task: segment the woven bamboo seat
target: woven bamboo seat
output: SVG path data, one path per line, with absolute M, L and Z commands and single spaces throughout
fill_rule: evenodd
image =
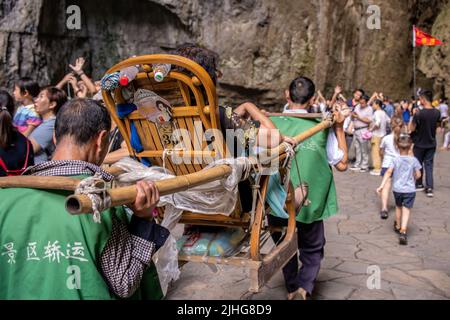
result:
M 200 171 L 208 164 L 202 159 L 206 156 L 223 156 L 228 154 L 227 145 L 218 139 L 205 140 L 201 137 L 211 129 L 220 130 L 218 103 L 215 86 L 207 72 L 195 62 L 180 56 L 159 54 L 131 58 L 120 63 L 111 68 L 107 73 L 112 73 L 133 65 L 139 65 L 142 69 L 133 83 L 135 89 L 142 88 L 150 90 L 170 102 L 173 108 L 172 120 L 177 127 L 190 133 L 192 152 L 186 152 L 183 163 L 176 163 L 166 154 L 179 151 L 167 148 L 167 142 L 155 124 L 149 121 L 136 110 L 126 117 L 120 118 L 116 109 L 117 104 L 127 103 L 123 99 L 121 86 L 113 91 L 103 91 L 104 101 L 126 142 L 130 153 L 139 159 L 148 158 L 153 165 L 164 166 L 178 176 Z M 227 258 L 187 256 L 179 256 L 180 260 L 234 265 L 250 268 L 251 292 L 258 292 L 265 283 L 297 252 L 297 237 L 295 227 L 295 211 L 293 207 L 293 191 L 290 185 L 286 205 L 290 216 L 285 240 L 264 255 L 261 250 L 268 231 L 264 224 L 265 216 L 264 203 L 269 177 L 262 175 L 259 186 L 261 198 L 254 212 L 242 212 L 239 200 L 234 211 L 229 217 L 220 213 L 208 215 L 185 211 L 180 222 L 191 225 L 223 226 L 227 227 L 242 228 L 248 231 L 248 247 L 238 255 Z M 152 65 L 159 63 L 172 64 L 172 70 L 162 82 L 156 82 L 153 78 Z M 144 150 L 136 153 L 131 144 L 131 123 L 136 128 Z M 160 209 L 160 215 L 164 215 L 164 209 Z M 287 157 L 284 153 L 281 158 Z

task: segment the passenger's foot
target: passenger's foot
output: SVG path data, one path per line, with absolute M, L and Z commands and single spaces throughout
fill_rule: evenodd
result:
M 383 219 L 388 219 L 388 211 L 386 210 L 382 210 L 380 214 L 382 220 Z
M 308 294 L 306 290 L 302 288 L 300 288 L 296 291 L 288 294 L 288 300 L 307 300 L 307 296 Z
M 434 197 L 433 189 L 429 188 L 427 188 L 425 192 L 426 192 L 426 196 L 430 198 Z
M 361 168 L 357 166 L 354 166 L 349 169 L 352 171 L 358 172 L 362 169 Z
M 400 232 L 399 240 L 399 244 L 402 245 L 406 245 L 408 244 L 407 237 L 407 233 L 405 232 Z
M 361 168 L 359 172 L 363 173 L 367 173 L 369 170 L 366 168 Z
M 372 170 L 371 172 L 370 170 L 370 175 L 376 176 L 380 176 L 381 171 L 377 170 Z

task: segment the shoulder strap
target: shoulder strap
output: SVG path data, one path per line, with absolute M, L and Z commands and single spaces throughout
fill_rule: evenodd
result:
M 30 146 L 31 144 L 29 140 L 27 139 L 26 138 L 27 148 L 26 157 L 23 168 L 21 169 L 22 171 L 26 169 L 28 166 L 30 150 Z
M 7 175 L 13 174 L 14 175 L 20 174 L 28 167 L 29 157 L 31 145 L 30 141 L 27 138 L 26 140 L 27 144 L 27 148 L 26 157 L 23 168 L 19 170 L 9 170 L 4 162 L 0 156 L 0 167 L 5 171 Z
M 7 168 L 5 163 L 3 161 L 1 157 L 0 158 L 0 167 L 4 170 L 7 175 L 8 171 L 8 168 Z

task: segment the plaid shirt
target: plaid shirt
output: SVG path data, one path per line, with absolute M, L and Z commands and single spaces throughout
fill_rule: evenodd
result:
M 166 229 L 152 222 L 133 216 L 129 225 L 121 221 L 113 215 L 112 222 L 112 232 L 100 256 L 100 266 L 101 272 L 111 290 L 120 297 L 125 298 L 130 297 L 136 290 L 139 286 L 144 272 L 151 263 L 153 254 L 163 245 L 169 234 Z M 100 173 L 103 179 L 110 182 L 115 177 L 95 165 L 77 160 L 62 160 L 45 162 L 29 168 L 24 173 L 24 175 L 49 176 L 64 176 L 93 175 L 96 173 Z

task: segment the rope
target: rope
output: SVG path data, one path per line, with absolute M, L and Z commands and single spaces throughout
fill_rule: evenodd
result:
M 295 151 L 293 146 L 289 143 L 285 142 L 287 156 L 283 165 L 283 167 L 287 169 L 286 172 L 283 183 L 286 193 L 288 192 L 290 180 L 290 173 L 292 161 L 293 158 L 295 158 Z
M 101 173 L 97 173 L 92 177 L 86 178 L 80 182 L 76 190 L 75 189 L 75 194 L 79 194 L 86 195 L 90 199 L 92 203 L 93 217 L 95 223 L 101 223 L 101 215 L 100 213 L 111 206 L 111 199 L 108 194 L 105 181 L 101 177 Z

